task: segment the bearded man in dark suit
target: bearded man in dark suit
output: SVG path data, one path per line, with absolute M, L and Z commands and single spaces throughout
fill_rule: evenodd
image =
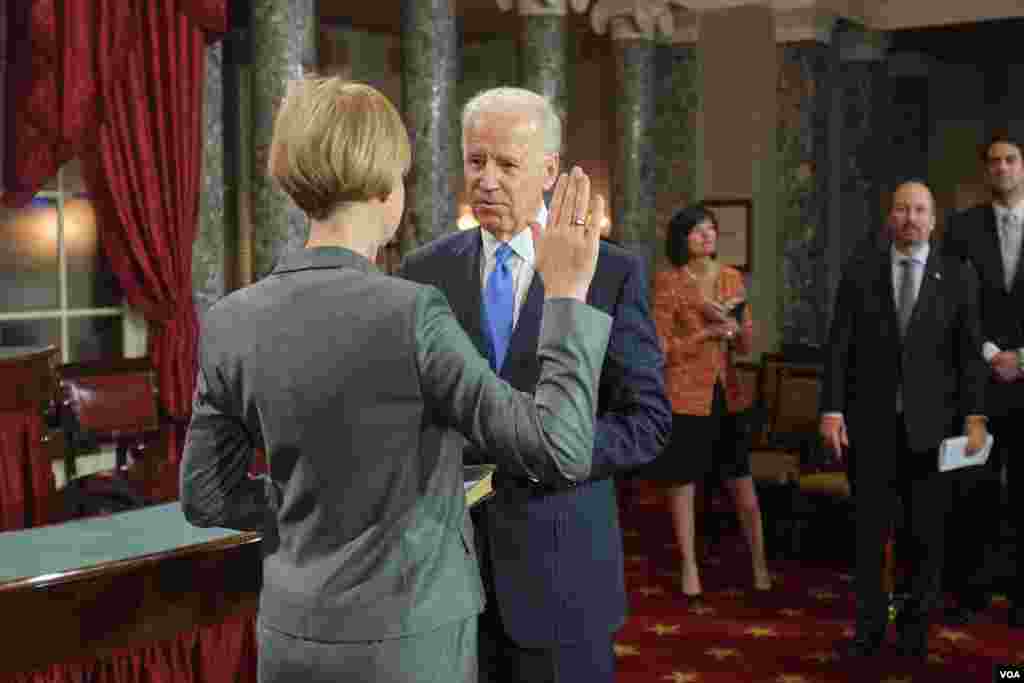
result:
M 821 433 L 826 443 L 839 457 L 852 444 L 857 451 L 847 466 L 854 494 L 856 527 L 856 634 L 845 650 L 850 657 L 871 657 L 881 649 L 888 619 L 888 602 L 882 587 L 883 554 L 897 497 L 901 497 L 908 519 L 908 547 L 899 549 L 911 561 L 910 595 L 898 618 L 898 651 L 919 661 L 926 657 L 929 614 L 938 603 L 943 547 L 944 519 L 949 499 L 950 474 L 938 471 L 938 447 L 943 439 L 968 431 L 970 452 L 975 452 L 985 441 L 983 405 L 986 371 L 980 352 L 975 276 L 969 267 L 928 240 L 935 226 L 934 200 L 924 184 L 910 181 L 896 188 L 889 217 L 891 240 L 879 249 L 861 249 L 845 268 L 838 290 L 828 341 L 822 401 Z

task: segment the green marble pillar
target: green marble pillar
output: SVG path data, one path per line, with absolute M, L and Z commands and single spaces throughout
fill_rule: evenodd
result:
M 267 172 L 267 155 L 272 136 L 274 119 L 289 80 L 297 79 L 315 68 L 317 26 L 313 0 L 252 0 L 250 25 L 252 52 L 251 80 L 252 144 L 255 154 L 252 170 L 251 198 L 253 267 L 253 279 L 260 279 L 271 271 L 283 253 L 302 248 L 308 237 L 309 226 L 306 217 L 272 181 Z
M 615 105 L 615 153 L 613 170 L 612 223 L 613 236 L 634 253 L 642 257 L 648 276 L 653 274 L 656 238 L 655 167 L 652 140 L 654 125 L 654 42 L 649 37 L 614 38 L 612 42 L 618 95 Z
M 457 229 L 454 182 L 451 170 L 459 150 L 454 131 L 452 110 L 457 78 L 457 35 L 451 0 L 401 0 L 402 107 L 403 115 L 413 139 L 412 167 L 409 175 L 406 201 L 405 224 L 400 231 L 400 250 L 403 255 L 418 246 Z
M 193 247 L 192 276 L 194 300 L 201 315 L 226 292 L 225 255 L 226 216 L 225 211 L 225 146 L 223 70 L 223 45 L 219 41 L 207 46 L 206 65 L 206 77 L 203 106 L 204 114 L 203 159 L 197 232 Z
M 545 14 L 523 16 L 523 33 L 519 52 L 520 62 L 520 81 L 525 88 L 543 95 L 554 105 L 555 109 L 564 121 L 568 110 L 568 81 L 567 20 L 564 14 Z

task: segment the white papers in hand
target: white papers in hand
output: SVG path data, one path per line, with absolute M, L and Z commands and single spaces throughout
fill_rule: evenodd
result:
M 980 451 L 969 456 L 966 451 L 967 437 L 963 436 L 948 438 L 942 441 L 939 448 L 938 468 L 940 472 L 950 471 L 966 467 L 981 465 L 985 464 L 989 456 L 994 440 L 992 435 L 988 434 L 984 445 Z

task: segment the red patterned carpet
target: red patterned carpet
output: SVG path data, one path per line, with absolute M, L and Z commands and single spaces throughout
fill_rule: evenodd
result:
M 1024 633 L 1007 627 L 1005 600 L 999 599 L 979 623 L 961 629 L 934 624 L 930 635 L 928 663 L 916 668 L 896 657 L 890 645 L 874 665 L 854 668 L 837 656 L 836 642 L 852 634 L 853 612 L 852 577 L 844 563 L 831 560 L 821 548 L 807 548 L 804 560 L 777 560 L 770 563 L 776 587 L 767 595 L 752 597 L 749 559 L 742 539 L 733 528 L 707 548 L 701 570 L 706 607 L 688 610 L 677 587 L 678 565 L 668 511 L 660 497 L 642 488 L 620 497 L 625 538 L 626 583 L 630 596 L 630 617 L 617 637 L 619 683 L 703 683 L 762 682 L 766 683 L 911 682 L 988 683 L 999 678 L 993 674 L 995 663 L 1024 665 Z M 835 542 L 848 543 L 850 539 L 837 531 Z

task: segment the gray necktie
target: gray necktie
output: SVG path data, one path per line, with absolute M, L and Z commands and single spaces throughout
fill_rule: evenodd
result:
M 1021 228 L 1014 214 L 1007 211 L 1001 214 L 1000 225 L 1000 233 L 1001 249 L 1004 267 L 1005 285 L 1007 292 L 1011 289 L 1018 265 L 1021 248 Z
M 898 302 L 898 312 L 901 335 L 905 336 L 915 303 L 914 270 L 914 261 L 910 258 L 901 258 L 900 263 L 902 274 Z

